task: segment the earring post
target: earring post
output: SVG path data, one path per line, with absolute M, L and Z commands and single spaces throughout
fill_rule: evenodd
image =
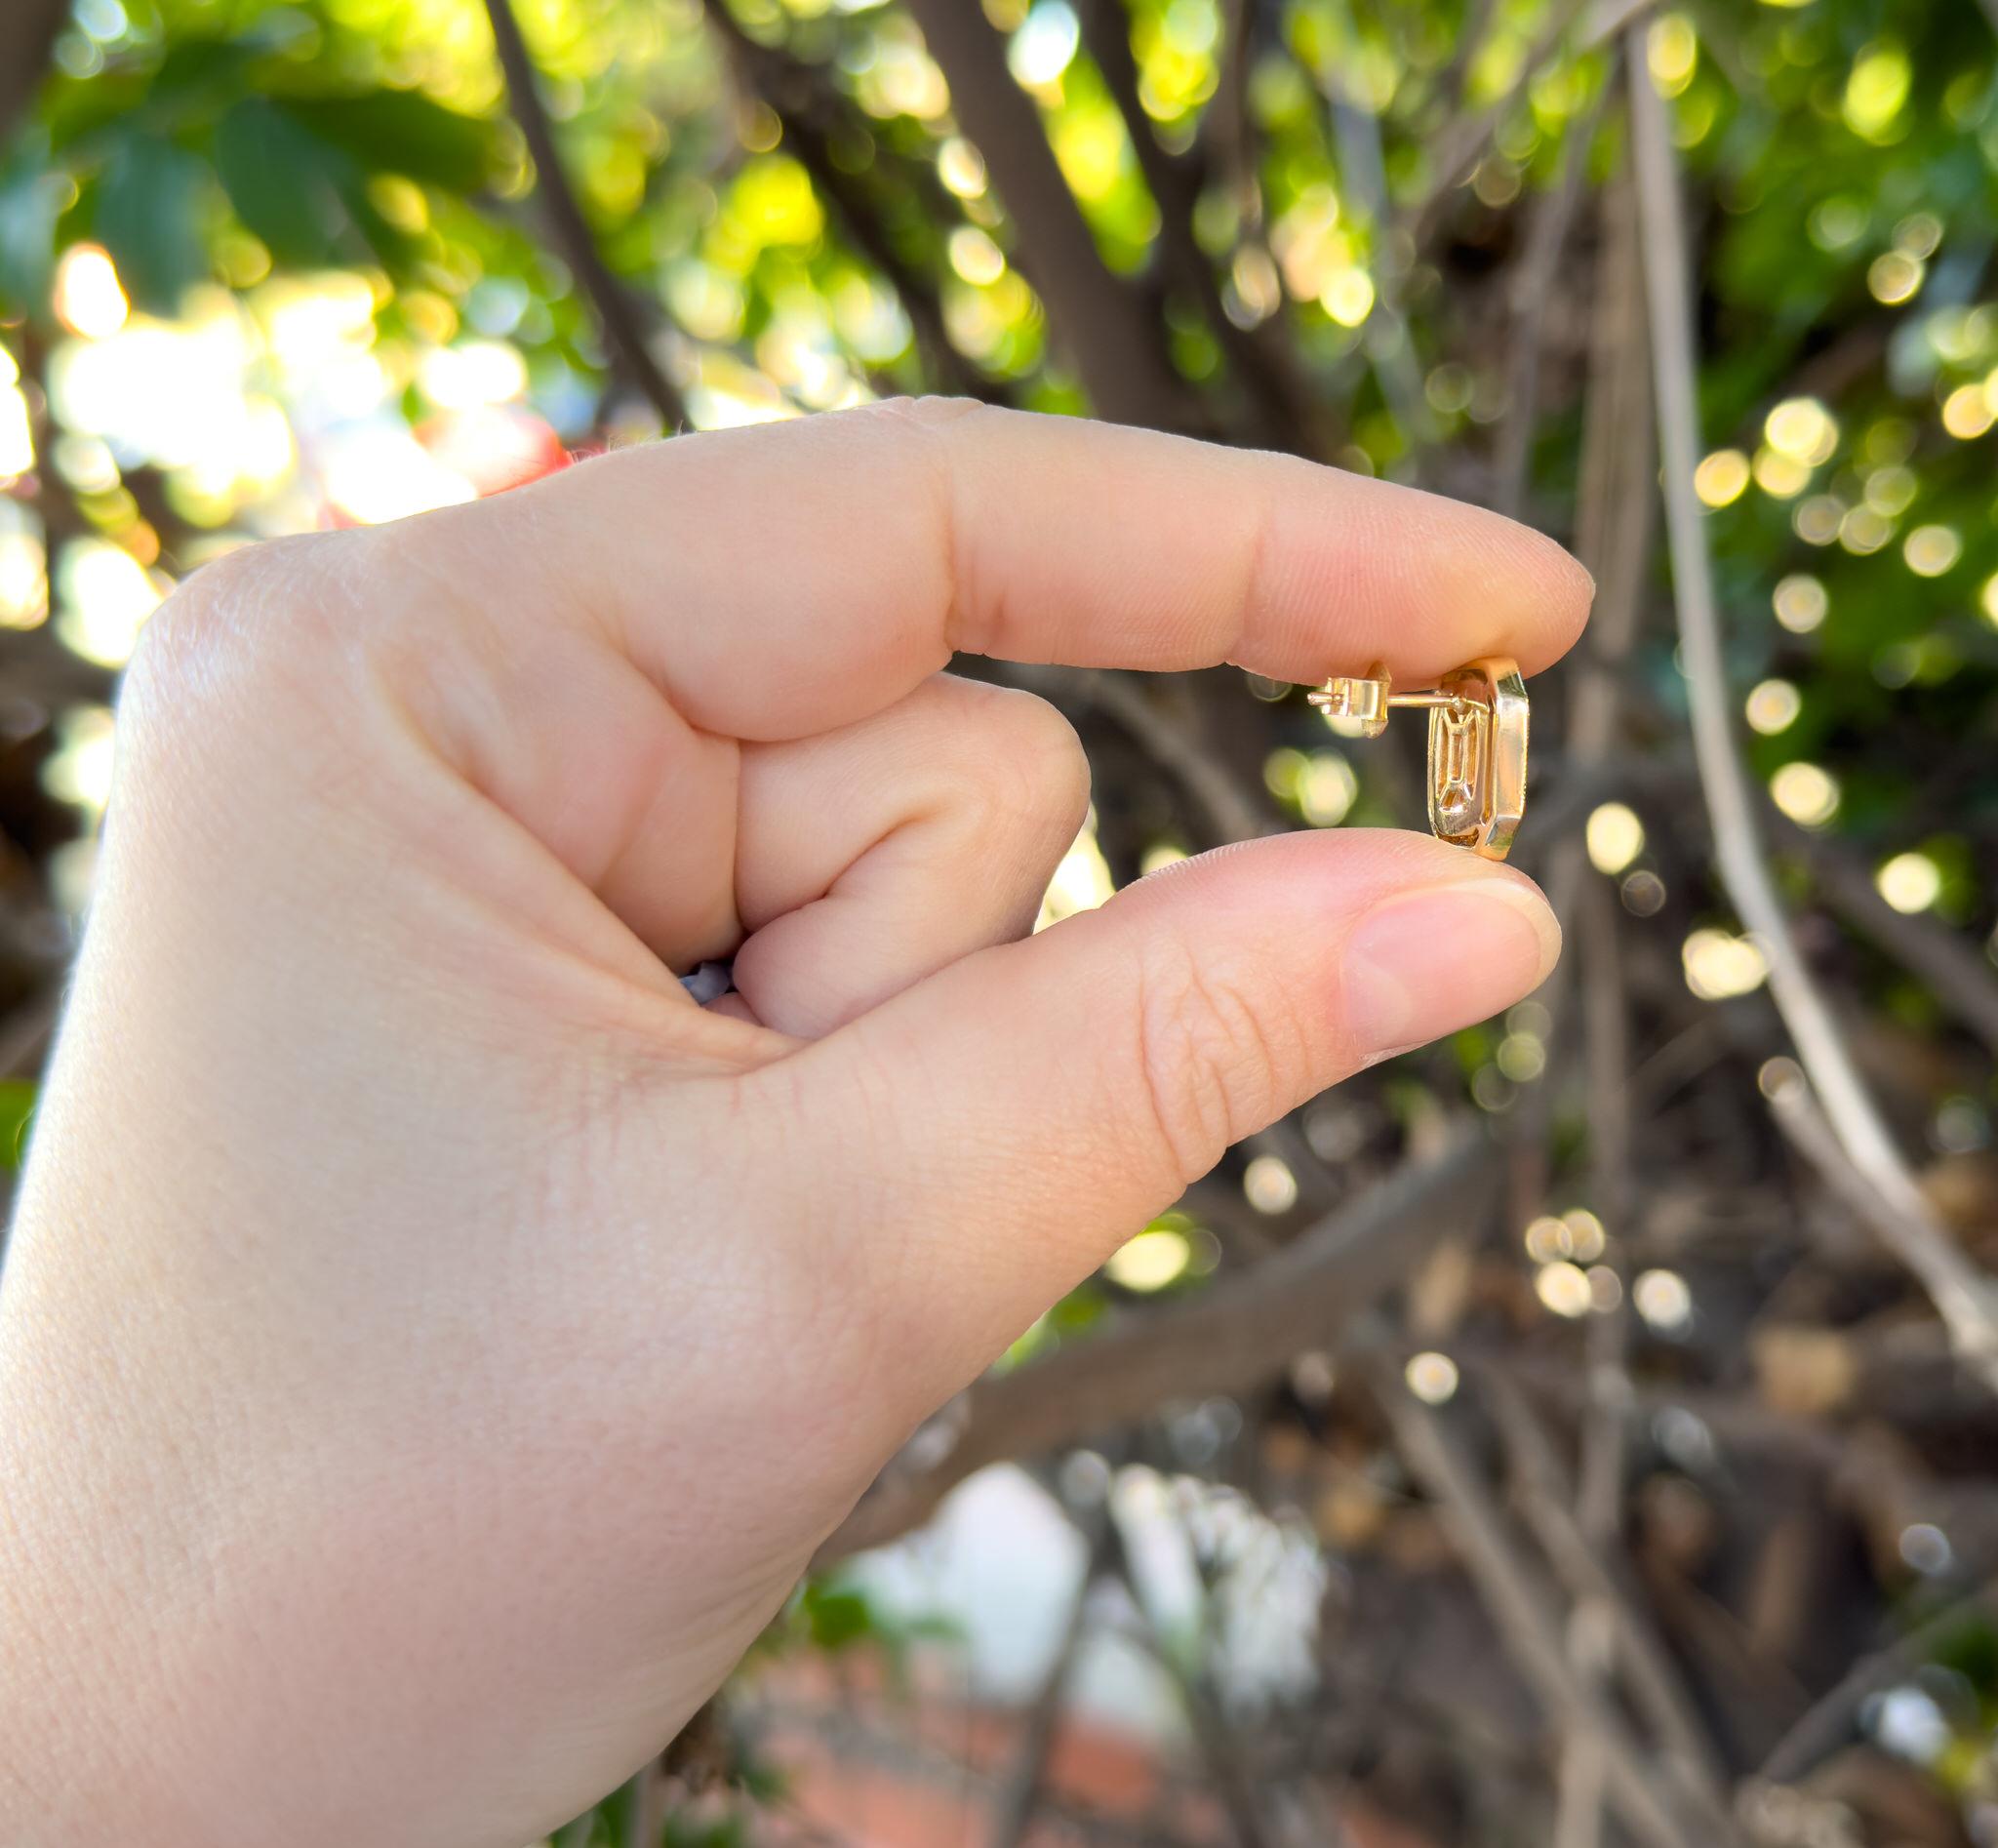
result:
M 1461 695 L 1433 690 L 1431 691 L 1389 694 L 1386 703 L 1393 707 L 1437 708 L 1462 709 L 1477 703 L 1468 701 Z

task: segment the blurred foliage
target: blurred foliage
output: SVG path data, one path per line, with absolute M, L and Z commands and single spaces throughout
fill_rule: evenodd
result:
M 988 0 L 990 82 L 1025 92 L 1067 194 L 1039 196 L 1019 146 L 972 144 L 910 7 L 858 0 L 530 0 L 517 8 L 564 171 L 535 175 L 477 0 L 78 0 L 35 106 L 0 146 L 0 600 L 11 705 L 0 711 L 6 1000 L 46 985 L 88 893 L 90 838 L 107 787 L 109 677 L 174 579 L 233 544 L 298 527 L 383 518 L 523 481 L 580 450 L 660 433 L 544 209 L 550 183 L 571 188 L 604 261 L 639 308 L 650 359 L 699 428 L 842 407 L 890 391 L 946 388 L 1047 411 L 1082 411 L 1102 391 L 1053 301 L 1136 309 L 1167 382 L 1152 422 L 1515 505 L 1568 539 L 1580 481 L 1591 276 L 1627 198 L 1613 39 L 1559 0 Z M 1998 413 L 1998 64 L 1989 19 L 1946 0 L 1701 1 L 1657 12 L 1642 39 L 1694 190 L 1708 520 L 1753 767 L 1790 821 L 1855 856 L 1893 911 L 1989 944 L 1998 848 L 1998 524 L 1992 462 Z M 1765 972 L 1703 876 L 1684 780 L 1665 797 L 1593 806 L 1587 852 L 1634 920 L 1662 916 L 1692 997 L 1715 1005 L 1754 992 Z M 1991 1140 L 1992 1074 L 1927 984 L 1872 942 L 1819 937 L 1851 1005 L 1913 1040 L 1897 1107 L 1938 1165 L 1980 1156 Z M 1390 764 L 1346 750 L 1287 689 L 1233 677 L 1220 753 L 1289 825 L 1392 822 L 1407 812 Z M 1448 1101 L 1510 1110 L 1547 1067 L 1550 1017 L 1532 1003 L 1419 1067 L 1383 1070 L 1370 1105 L 1302 1123 L 1312 1152 L 1332 1164 L 1372 1158 Z M 1048 921 L 1205 842 L 1202 825 L 1113 740 L 1100 742 L 1098 814 L 1050 893 Z M 1143 1299 L 1198 1293 L 1224 1257 L 1219 1217 L 1189 1199 L 1022 1337 L 1009 1366 L 1092 1335 Z M 910 1640 L 850 1585 L 813 1585 L 775 1629 L 771 1648 L 900 1650 Z M 1634 743 L 1672 764 L 1685 707 L 1667 625 L 1644 625 L 1626 680 Z M 1965 1698 L 1936 1774 L 1968 1793 L 1982 1788 L 1997 1671 L 1985 1631 L 1945 1665 Z M 1539 1304 L 1556 1319 L 1588 1313 L 1586 1229 L 1572 1214 L 1528 1228 Z M 1299 1210 L 1298 1161 L 1264 1147 L 1234 1160 L 1219 1185 L 1273 1227 Z M 1634 1302 L 1661 1343 L 1712 1279 L 1651 1269 Z M 1573 178 L 1584 197 L 1542 292 L 1524 300 L 1516 279 Z M 1547 1172 L 1573 1174 L 1583 1146 L 1576 1109 L 1546 1124 Z M 742 1840 L 741 1813 L 672 1822 L 674 1843 Z M 33 1089 L 6 1080 L 4 1149 L 18 1147 Z M 624 1840 L 621 1797 L 570 1841 Z M 1071 210 L 1088 229 L 1080 258 L 1050 231 Z

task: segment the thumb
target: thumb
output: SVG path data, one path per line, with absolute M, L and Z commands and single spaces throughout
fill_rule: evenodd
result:
M 816 1214 L 848 1218 L 854 1248 L 887 1257 L 871 1283 L 891 1331 L 966 1379 L 1237 1142 L 1365 1065 L 1495 1014 L 1536 988 L 1557 958 L 1560 930 L 1543 897 L 1526 877 L 1420 835 L 1348 829 L 1257 840 L 1174 865 L 1035 937 L 966 957 L 797 1056 L 793 1072 L 818 1142 Z

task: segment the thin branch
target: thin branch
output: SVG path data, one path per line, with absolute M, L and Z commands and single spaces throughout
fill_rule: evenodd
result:
M 1588 161 L 1609 95 L 1607 87 L 1579 122 L 1571 127 L 1557 184 L 1538 203 L 1513 284 L 1514 334 L 1508 369 L 1506 411 L 1498 435 L 1493 507 L 1516 519 L 1525 503 L 1533 438 L 1537 427 L 1545 309 L 1551 300 L 1587 174 Z
M 626 1787 L 626 1806 L 623 1848 L 656 1848 L 662 1836 L 665 1824 L 665 1793 L 656 1760 L 649 1760 L 631 1778 Z
M 1313 418 L 1313 399 L 1280 313 L 1245 329 L 1227 315 L 1213 263 L 1192 234 L 1201 187 L 1201 175 L 1193 160 L 1169 152 L 1160 142 L 1143 108 L 1125 0 L 1086 0 L 1080 9 L 1084 43 L 1102 73 L 1160 215 L 1159 245 L 1169 276 L 1198 302 L 1248 399 L 1251 426 L 1244 434 L 1254 442 L 1327 459 L 1335 446 L 1322 418 Z
M 1437 105 L 1433 111 L 1438 122 L 1453 120 L 1460 113 L 1469 73 L 1489 44 L 1498 0 L 1470 0 L 1457 33 L 1457 43 L 1449 61 L 1436 79 Z
M 1802 1071 L 1787 1061 L 1774 1062 L 1763 1077 L 1763 1090 L 1775 1121 L 1792 1146 L 1850 1212 L 1892 1250 L 1906 1236 L 1907 1225 L 1858 1167 Z M 1952 1331 L 1952 1349 L 1969 1366 L 1976 1357 L 1965 1351 Z M 1985 1367 L 1972 1369 L 1988 1382 L 1991 1374 Z
M 1655 477 L 1648 341 L 1639 253 L 1627 181 L 1620 180 L 1609 191 L 1604 207 L 1605 234 L 1597 261 L 1576 524 L 1576 552 L 1597 581 L 1590 625 L 1574 658 L 1562 780 L 1553 796 L 1557 807 L 1578 794 L 1581 799 L 1548 830 L 1546 888 L 1565 930 L 1575 915 L 1582 883 L 1590 876 L 1578 821 L 1595 802 L 1617 745 L 1627 682 L 1627 665 L 1646 605 L 1645 586 L 1653 546 Z M 1573 979 L 1564 964 L 1541 998 L 1551 1008 Z M 1619 1086 L 1625 1074 L 1620 1068 L 1608 1076 Z
M 1624 670 L 1644 609 L 1643 583 L 1653 542 L 1653 441 L 1641 269 L 1626 177 L 1619 177 L 1601 205 L 1605 228 L 1595 266 L 1577 534 L 1578 551 L 1597 579 L 1596 606 L 1570 704 L 1568 775 L 1581 789 L 1596 785 L 1615 743 L 1623 698 Z M 1628 1165 L 1631 1116 L 1628 1005 L 1615 904 L 1608 886 L 1589 869 L 1578 831 L 1569 829 L 1553 846 L 1549 891 L 1576 944 L 1590 1171 L 1597 1208 L 1620 1232 L 1630 1192 Z M 1619 1544 L 1631 1381 L 1627 1369 L 1628 1308 L 1589 1317 L 1577 1524 L 1590 1547 L 1606 1551 Z M 1599 1742 L 1572 1733 L 1565 1741 L 1557 1782 L 1556 1848 L 1598 1848 L 1605 1828 L 1607 1763 Z M 1586 1684 L 1601 1686 L 1618 1655 L 1615 1608 L 1578 1594 L 1566 1640 L 1570 1662 Z M 1601 106 L 1586 136 L 1571 151 L 1570 177 L 1582 172 Z M 1531 414 L 1535 368 L 1528 372 L 1513 415 Z M 1521 445 L 1517 479 L 1523 500 L 1526 447 Z M 1551 263 L 1538 286 L 1552 287 Z
M 1588 0 L 1564 0 L 1547 26 L 1526 54 L 1513 84 L 1502 97 L 1477 113 L 1458 118 L 1440 141 L 1428 189 L 1397 219 L 1419 248 L 1431 236 L 1445 200 L 1473 171 L 1499 124 L 1516 108 L 1547 64 L 1560 54 Z M 1634 19 L 1649 11 L 1655 0 L 1606 0 L 1585 20 L 1571 49 L 1578 56 L 1610 41 Z
M 1012 1762 L 995 1792 L 988 1848 L 1020 1848 L 1033 1823 L 1075 1661 L 1087 1631 L 1088 1607 L 1094 1587 L 1121 1550 L 1107 1504 L 1096 1510 L 1097 1526 L 1089 1538 L 1089 1550 L 1061 1639 L 1022 1722 L 1020 1739 Z
M 1406 1466 L 1437 1503 L 1458 1542 L 1463 1561 L 1515 1659 L 1559 1725 L 1593 1740 L 1602 1751 L 1608 1796 L 1633 1832 L 1655 1848 L 1717 1848 L 1730 1837 L 1682 1818 L 1625 1722 L 1573 1670 L 1563 1646 L 1560 1624 L 1546 1587 L 1519 1555 L 1492 1495 L 1441 1417 L 1410 1393 L 1394 1365 L 1377 1358 L 1370 1371 L 1374 1386 Z
M 25 999 L 0 1024 L 0 1079 L 17 1079 L 32 1074 L 46 1057 L 65 996 L 60 984 Z
M 1257 49 L 1260 0 L 1224 0 L 1221 66 L 1214 97 L 1201 122 L 1199 145 L 1247 222 L 1259 222 L 1260 205 L 1257 135 L 1250 105 L 1249 90 Z
M 1008 399 L 948 339 L 935 278 L 924 274 L 899 252 L 858 175 L 847 172 L 833 156 L 834 114 L 846 115 L 851 107 L 818 68 L 746 33 L 725 0 L 705 0 L 704 17 L 725 43 L 741 84 L 771 108 L 781 126 L 785 146 L 803 165 L 856 250 L 892 285 L 908 315 L 918 346 L 934 378 L 952 390 L 995 403 Z M 836 126 L 859 127 L 851 121 Z
M 8 496 L 30 505 L 42 528 L 45 620 L 28 629 L 8 631 L 0 644 L 0 684 L 50 708 L 80 702 L 109 703 L 115 696 L 119 671 L 86 660 L 64 644 L 59 635 L 57 587 L 63 548 L 95 532 L 74 492 L 54 462 L 59 433 L 48 387 L 49 349 L 40 328 L 29 318 L 18 330 L 19 370 L 26 389 L 30 445 L 36 467 Z
M 1998 1388 L 1998 1322 L 1990 1280 L 1969 1263 L 1932 1210 L 1900 1156 L 1797 945 L 1758 836 L 1755 800 L 1732 732 L 1732 711 L 1712 570 L 1702 513 L 1692 484 L 1699 447 L 1688 242 L 1673 144 L 1663 102 L 1650 77 L 1642 32 L 1632 27 L 1626 58 L 1633 148 L 1651 323 L 1667 534 L 1697 760 L 1708 809 L 1721 879 L 1744 926 L 1758 939 L 1768 963 L 1770 990 L 1852 1169 L 1881 1200 L 1867 1221 L 1925 1286 L 1964 1357 Z
M 1762 1765 L 1756 1777 L 1763 1784 L 1794 1784 L 1850 1736 L 1857 1715 L 1869 1697 L 1894 1685 L 1923 1665 L 1973 1617 L 1982 1613 L 1988 1620 L 1998 1606 L 1998 1587 L 1986 1585 L 1965 1594 L 1887 1647 L 1861 1659 L 1793 1724 Z
M 1584 669 L 1570 720 L 1571 758 L 1592 768 L 1606 764 L 1616 743 L 1627 663 L 1644 613 L 1655 537 L 1656 462 L 1649 334 L 1634 192 L 1626 168 L 1604 191 L 1603 247 L 1598 261 L 1576 533 L 1578 554 L 1596 579 L 1596 595 L 1587 634 Z
M 1180 1652 L 1168 1648 L 1134 1571 L 1130 1554 L 1113 1521 L 1112 1528 L 1114 1568 L 1139 1620 L 1138 1628 L 1125 1633 L 1143 1650 L 1173 1685 L 1207 1772 L 1215 1796 L 1225 1815 L 1237 1848 L 1273 1848 L 1257 1788 L 1205 1667 L 1190 1667 Z
M 57 41 L 71 10 L 66 0 L 20 0 L 0 11 L 0 144 L 11 137 L 19 117 L 30 107 L 46 72 Z
M 1498 1152 L 1479 1128 L 1468 1125 L 1434 1160 L 1405 1168 L 1349 1206 L 1326 1216 L 1275 1255 L 1179 1307 L 1147 1313 L 1099 1338 L 1060 1348 L 1044 1361 L 980 1381 L 961 1396 L 956 1429 L 937 1456 L 936 1425 L 920 1432 L 819 1550 L 816 1563 L 820 1568 L 859 1550 L 885 1544 L 923 1522 L 956 1484 L 987 1464 L 1054 1450 L 1146 1415 L 1169 1402 L 1245 1391 L 1279 1374 L 1297 1352 L 1326 1346 L 1413 1269 L 1437 1235 L 1462 1219 L 1462 1200 L 1477 1197 L 1498 1165 Z
M 684 428 L 688 421 L 684 400 L 652 355 L 629 295 L 605 262 L 561 162 L 548 114 L 539 90 L 537 71 L 508 0 L 486 0 L 486 7 L 512 111 L 528 146 L 536 174 L 536 185 L 561 252 L 593 305 L 614 369 L 654 405 L 668 431 Z
M 1390 206 L 1379 117 L 1373 108 L 1355 100 L 1336 71 L 1321 75 L 1321 88 L 1327 98 L 1341 173 L 1341 188 L 1356 204 L 1360 216 L 1375 228 L 1378 299 L 1362 330 L 1362 344 L 1396 421 L 1417 450 L 1432 447 L 1439 431 L 1426 396 L 1401 300 L 1409 251 L 1405 241 L 1390 234 Z
M 1817 887 L 1846 920 L 1924 982 L 1939 1004 L 1998 1056 L 1998 980 L 1986 958 L 1965 939 L 1923 914 L 1903 914 L 1886 903 L 1866 867 L 1838 842 L 1784 822 L 1778 837 L 1801 855 Z
M 983 154 L 996 190 L 1030 257 L 1033 282 L 1047 309 L 1056 342 L 1072 360 L 1097 414 L 1114 421 L 1184 431 L 1197 427 L 1201 415 L 1185 382 L 1172 368 L 1156 319 L 1128 286 L 1108 269 L 1079 205 L 1057 162 L 1035 102 L 1012 78 L 1000 39 L 979 7 L 964 0 L 910 0 L 908 8 L 948 83 L 956 122 Z
M 1597 792 L 1617 737 L 1627 662 L 1644 607 L 1642 584 L 1652 543 L 1653 461 L 1646 332 L 1635 236 L 1620 183 L 1603 207 L 1605 233 L 1596 261 L 1577 528 L 1577 548 L 1599 583 L 1595 614 L 1572 673 L 1562 788 Z M 1578 1001 L 1585 1060 L 1590 1166 L 1598 1208 L 1619 1230 L 1623 1223 L 1629 1121 L 1627 1022 L 1613 898 L 1588 865 L 1578 828 L 1556 829 L 1547 860 L 1546 887 L 1574 950 L 1540 994 L 1557 1024 Z M 1579 1509 L 1542 1510 L 1542 1521 L 1577 1526 L 1594 1548 L 1614 1546 L 1619 1522 L 1629 1383 L 1623 1364 L 1624 1321 L 1611 1313 L 1590 1317 Z M 1562 1741 L 1554 1848 L 1597 1848 L 1603 1838 L 1609 1765 L 1599 1738 L 1571 1730 Z M 1618 1649 L 1617 1606 L 1572 1583 L 1577 1602 L 1563 1639 L 1568 1661 L 1581 1683 L 1602 1695 Z M 1522 501 L 1537 368 L 1521 361 L 1538 348 L 1538 324 L 1529 321 L 1516 343 L 1508 440 L 1501 438 L 1498 504 Z M 1542 209 L 1524 266 L 1535 278 L 1520 291 L 1521 310 L 1552 285 L 1552 259 L 1565 235 L 1555 195 Z M 1551 1084 L 1533 1092 L 1520 1117 L 1520 1161 L 1544 1166 L 1555 1103 Z M 1599 112 L 1571 144 L 1563 190 L 1582 172 Z M 1535 1193 L 1546 1185 L 1542 1172 L 1533 1177 Z M 1551 1557 L 1559 1541 L 1540 1535 Z
M 1525 1519 L 1578 1604 L 1592 1604 L 1607 1614 L 1635 1702 L 1693 1797 L 1713 1817 L 1724 1817 L 1723 1768 L 1668 1656 L 1639 1610 L 1635 1595 L 1619 1580 L 1605 1554 L 1603 1536 L 1586 1531 L 1573 1505 L 1573 1494 L 1540 1421 L 1515 1386 L 1501 1375 L 1486 1376 L 1490 1404 L 1518 1470 L 1518 1501 Z
M 1257 1782 L 1245 1765 L 1238 1742 L 1215 1694 L 1202 1677 L 1179 1671 L 1174 1673 L 1183 1708 L 1220 1806 L 1225 1813 L 1237 1848 L 1274 1848 L 1272 1836 L 1263 1817 Z M 1172 1673 L 1175 1667 L 1163 1649 L 1158 1656 Z
M 1673 1699 L 1677 1685 L 1669 1666 L 1645 1635 L 1631 1635 L 1636 1600 L 1590 1593 L 1585 1583 L 1590 1569 L 1620 1555 L 1627 1436 L 1629 1307 L 1621 1298 L 1614 1307 L 1589 1317 L 1585 1336 L 1586 1388 L 1580 1413 L 1579 1466 L 1572 1511 L 1565 1497 L 1539 1512 L 1540 1543 L 1558 1570 L 1564 1566 L 1576 1603 L 1567 1639 L 1570 1660 L 1583 1679 L 1602 1686 L 1621 1659 L 1631 1679 L 1651 1685 L 1654 1728 L 1698 1765 L 1712 1788 L 1701 1787 L 1712 1807 L 1719 1808 L 1719 1772 L 1687 1702 Z M 1620 1231 L 1629 1203 L 1630 1110 L 1624 1079 L 1629 1069 L 1628 1007 L 1616 904 L 1608 883 L 1585 870 L 1573 838 L 1561 843 L 1560 860 L 1573 863 L 1573 919 L 1563 919 L 1575 942 L 1585 1071 L 1585 1103 L 1592 1195 L 1598 1211 Z M 1604 1758 L 1597 1743 L 1570 1737 L 1560 1766 L 1555 1848 L 1600 1848 L 1605 1818 Z M 1514 1439 L 1537 1460 L 1548 1461 L 1538 1425 L 1520 1401 L 1527 1429 Z M 1626 1273 L 1614 1248 L 1601 1261 L 1620 1282 Z M 1549 1475 L 1541 1487 L 1559 1497 L 1559 1484 Z
M 1200 738 L 1198 724 L 1163 708 L 1159 702 L 1171 690 L 1156 677 L 1099 671 L 1088 673 L 1080 691 L 1125 729 L 1150 757 L 1178 781 L 1201 812 L 1218 845 L 1249 840 L 1276 831 L 1280 824 L 1272 811 L 1255 799 L 1259 793 L 1231 774 Z

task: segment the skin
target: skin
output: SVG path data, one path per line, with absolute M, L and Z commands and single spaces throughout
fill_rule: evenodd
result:
M 1233 1143 L 1377 1057 L 1493 1014 L 1538 984 L 1558 946 L 1545 903 L 1520 875 L 1419 836 L 1344 829 L 1263 840 L 1176 866 L 1036 937 L 1024 933 L 1088 800 L 1087 764 L 1051 706 L 940 673 L 953 652 L 1157 670 L 1229 663 L 1294 682 L 1384 660 L 1405 685 L 1490 652 L 1543 668 L 1578 634 L 1591 585 L 1550 542 L 1488 513 L 1304 463 L 1089 423 L 925 401 L 620 452 L 506 497 L 388 527 L 268 544 L 202 571 L 153 619 L 120 703 L 119 759 L 93 913 L 40 1111 L 0 1297 L 0 1838 L 16 1843 L 519 1845 L 628 1775 L 711 1692 L 900 1439 Z M 673 974 L 733 953 L 739 993 L 702 1009 Z

